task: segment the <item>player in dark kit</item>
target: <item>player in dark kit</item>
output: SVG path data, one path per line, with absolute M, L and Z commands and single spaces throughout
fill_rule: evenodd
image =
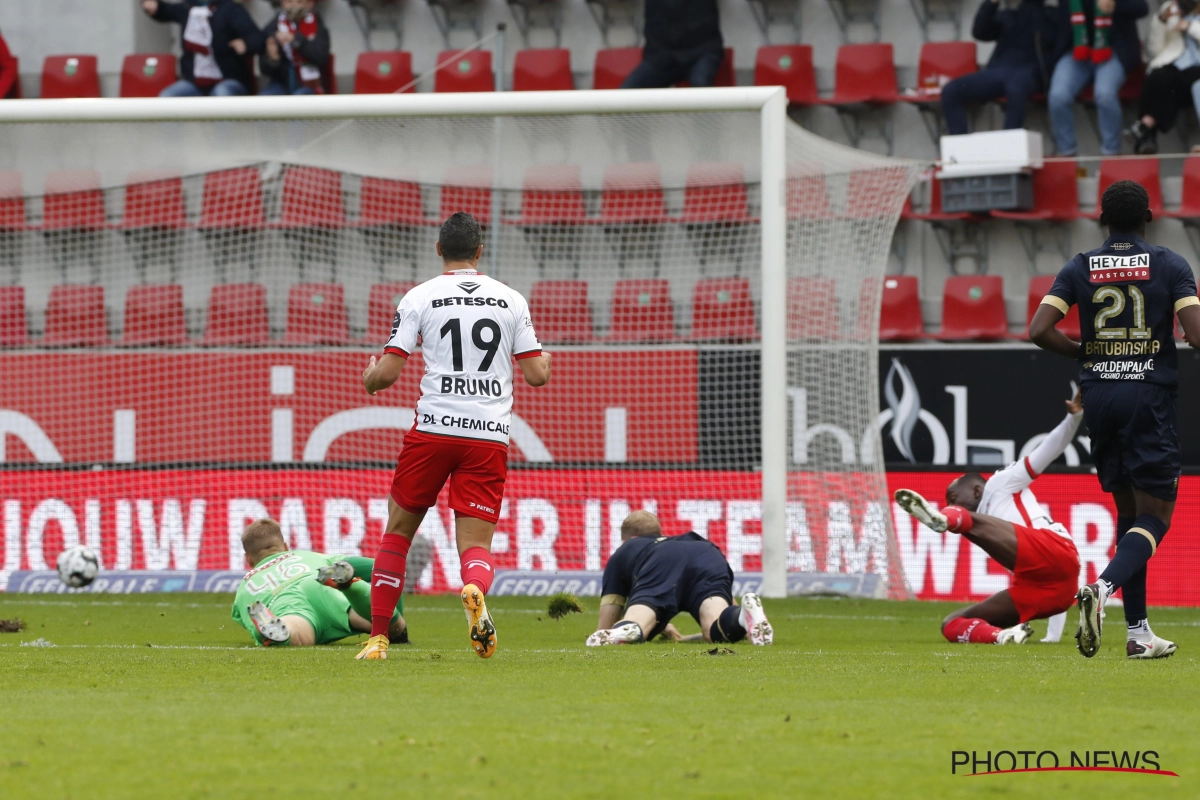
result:
M 744 593 L 740 607 L 732 604 L 733 574 L 724 556 L 716 546 L 693 532 L 678 536 L 663 536 L 658 519 L 648 511 L 636 511 L 623 521 L 621 531 L 623 543 L 610 558 L 603 573 L 602 596 L 597 629 L 586 641 L 587 646 L 641 643 L 663 633 L 677 640 L 682 639 L 669 623 L 681 611 L 688 611 L 701 626 L 701 637 L 708 642 L 737 642 L 747 637 L 754 645 L 770 645 L 773 639 L 773 631 L 756 593 Z
M 1179 254 L 1144 241 L 1145 225 L 1153 219 L 1146 190 L 1134 181 L 1117 181 L 1102 194 L 1100 221 L 1111 234 L 1101 248 L 1077 256 L 1063 268 L 1030 323 L 1029 336 L 1040 348 L 1079 360 L 1085 419 L 1091 435 L 1091 452 L 1102 488 L 1113 496 L 1118 516 L 1116 554 L 1096 582 L 1080 588 L 1077 597 L 1080 619 L 1076 646 L 1085 657 L 1094 657 L 1101 643 L 1101 610 L 1108 597 L 1121 587 L 1128 630 L 1126 653 L 1129 658 L 1162 658 L 1175 653 L 1175 645 L 1152 634 L 1146 615 L 1146 565 L 1168 530 L 1175 503 L 1180 472 L 1180 444 L 1176 420 L 1177 358 L 1174 331 L 1176 314 L 1192 347 L 1200 346 L 1200 300 L 1192 270 Z M 1080 307 L 1082 342 L 1074 342 L 1055 328 L 1073 304 Z

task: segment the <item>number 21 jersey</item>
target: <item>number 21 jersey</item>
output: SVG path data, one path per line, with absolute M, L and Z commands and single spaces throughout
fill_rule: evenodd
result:
M 1071 305 L 1079 305 L 1081 328 L 1080 383 L 1100 381 L 1135 381 L 1177 388 L 1177 355 L 1174 335 L 1175 313 L 1185 306 L 1199 303 L 1195 278 L 1185 259 L 1167 248 L 1151 245 L 1136 235 L 1113 234 L 1100 249 L 1078 255 L 1062 268 L 1043 303 L 1052 305 L 1066 314 Z
M 526 300 L 520 293 L 475 270 L 460 270 L 443 274 L 408 291 L 399 304 L 385 352 L 408 358 L 420 340 L 425 364 L 414 429 L 422 433 L 508 444 L 513 392 L 513 360 L 541 356 L 541 347 L 533 328 Z

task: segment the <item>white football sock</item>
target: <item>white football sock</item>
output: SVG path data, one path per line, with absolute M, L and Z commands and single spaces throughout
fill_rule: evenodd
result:
M 1139 622 L 1132 625 L 1127 625 L 1127 639 L 1144 644 L 1147 644 L 1152 641 L 1154 635 L 1149 625 L 1148 620 L 1143 619 Z
M 1067 614 L 1064 612 L 1049 617 L 1047 635 L 1040 641 L 1045 642 L 1054 643 L 1060 641 L 1065 627 Z

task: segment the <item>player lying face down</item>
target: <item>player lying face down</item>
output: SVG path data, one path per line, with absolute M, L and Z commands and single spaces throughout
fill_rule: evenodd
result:
M 772 643 L 773 633 L 757 594 L 744 593 L 740 607 L 732 605 L 732 569 L 716 546 L 694 533 L 671 537 L 663 536 L 658 518 L 646 511 L 636 511 L 623 521 L 621 531 L 623 543 L 608 561 L 603 574 L 601 604 L 597 629 L 585 642 L 589 646 L 643 642 L 663 633 L 678 639 L 678 634 L 669 623 L 681 611 L 687 611 L 700 625 L 705 642 L 736 642 L 748 637 L 753 645 L 766 645 Z
M 1062 615 L 1073 603 L 1081 565 L 1073 539 L 1062 525 L 1053 521 L 1029 488 L 1033 480 L 1064 451 L 1076 433 L 1083 413 L 1079 392 L 1067 404 L 1067 416 L 1028 456 L 985 479 L 976 472 L 963 474 L 947 487 L 946 506 L 940 512 L 917 493 L 903 488 L 895 493 L 898 504 L 933 531 L 960 533 L 1014 575 L 1010 586 L 981 602 L 955 612 L 943 621 L 942 631 L 947 641 L 965 643 L 1023 644 L 1032 633 L 1029 620 L 1056 616 L 1061 634 Z
M 306 646 L 330 643 L 354 634 L 371 631 L 370 577 L 374 560 L 355 556 L 324 555 L 309 551 L 289 550 L 277 522 L 263 518 L 246 527 L 242 540 L 247 566 L 250 570 L 238 587 L 232 611 L 232 618 L 247 629 L 256 642 L 265 646 L 275 645 Z M 393 643 L 408 643 L 407 630 L 400 605 L 394 612 L 388 634 Z

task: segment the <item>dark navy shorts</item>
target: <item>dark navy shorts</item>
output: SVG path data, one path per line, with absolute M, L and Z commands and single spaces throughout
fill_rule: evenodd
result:
M 681 536 L 669 537 L 655 543 L 634 576 L 634 584 L 626 607 L 639 604 L 648 606 L 656 610 L 659 632 L 675 616 L 682 611 L 687 611 L 699 622 L 700 605 L 709 597 L 720 597 L 732 604 L 733 573 L 721 551 L 713 544 L 693 533 Z
M 1108 492 L 1132 487 L 1165 501 L 1175 501 L 1181 468 L 1181 449 L 1178 431 L 1175 390 L 1163 386 L 1125 381 L 1083 383 L 1084 418 L 1091 437 L 1091 453 L 1102 488 Z

